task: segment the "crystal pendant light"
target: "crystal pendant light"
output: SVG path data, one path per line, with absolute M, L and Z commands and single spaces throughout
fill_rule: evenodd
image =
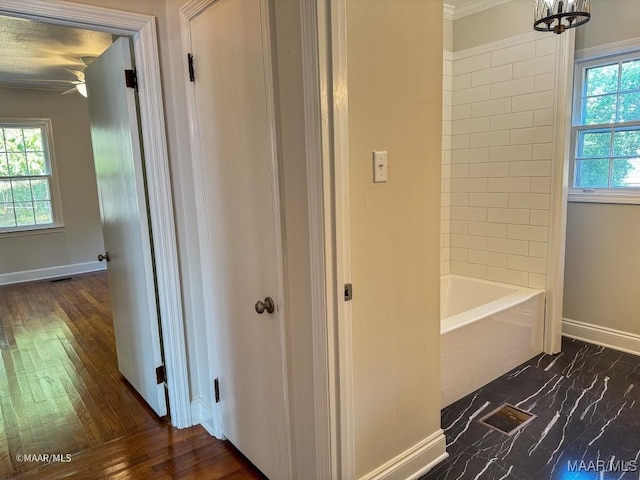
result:
M 535 0 L 534 15 L 534 29 L 538 31 L 549 32 L 553 32 L 556 34 L 561 34 L 567 29 L 579 26 L 589 21 L 591 16 L 590 11 L 590 0 Z

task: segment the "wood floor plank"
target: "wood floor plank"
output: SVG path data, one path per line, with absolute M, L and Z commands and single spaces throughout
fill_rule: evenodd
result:
M 46 281 L 0 287 L 0 479 L 136 479 L 258 479 L 264 477 L 228 443 L 216 440 L 200 427 L 178 430 L 154 414 L 118 371 L 106 273 L 79 275 L 70 281 L 51 283 Z M 58 460 L 70 455 L 70 462 L 43 462 L 41 456 L 24 461 L 22 455 L 46 455 L 56 455 Z

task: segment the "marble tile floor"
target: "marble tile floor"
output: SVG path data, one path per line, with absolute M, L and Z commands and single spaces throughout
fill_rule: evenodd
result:
M 442 412 L 442 427 L 446 434 L 449 457 L 419 480 L 638 480 L 640 476 L 640 357 L 564 337 L 562 353 L 553 356 L 541 354 L 489 384 L 446 408 Z M 505 402 L 536 414 L 537 418 L 510 437 L 480 424 L 478 420 Z

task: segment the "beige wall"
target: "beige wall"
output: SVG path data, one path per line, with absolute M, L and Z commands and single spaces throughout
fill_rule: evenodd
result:
M 531 32 L 533 28 L 533 0 L 513 0 L 512 1 L 458 19 L 454 21 L 453 51 L 459 51 Z
M 378 467 L 437 431 L 440 427 L 439 318 L 439 244 L 442 102 L 442 2 L 437 0 L 347 0 L 347 8 L 351 246 L 352 279 L 354 286 L 353 313 L 353 344 L 356 477 L 360 477 Z M 389 182 L 382 184 L 372 184 L 372 150 L 388 150 Z
M 638 242 L 640 238 L 640 205 L 620 205 L 577 203 L 569 203 L 568 211 L 566 261 L 565 270 L 564 308 L 563 316 L 569 319 L 640 335 L 640 296 L 637 289 L 640 284 L 640 250 Z
M 638 317 L 640 310 L 640 298 L 638 294 L 640 263 L 640 249 L 637 242 L 640 237 L 640 205 L 625 205 L 582 203 L 569 203 L 568 210 L 564 300 L 563 316 L 568 319 L 640 335 L 640 323 Z M 640 6 L 636 0 L 592 0 L 592 20 L 576 31 L 576 49 L 582 49 L 639 37 L 637 23 L 640 13 Z
M 638 28 L 638 19 L 640 19 L 640 5 L 637 0 L 591 0 L 591 9 L 592 17 L 590 21 L 576 30 L 576 46 L 577 50 L 640 37 L 640 32 Z
M 51 118 L 63 217 L 65 226 L 63 230 L 49 233 L 34 233 L 0 236 L 0 274 L 12 273 L 95 261 L 97 254 L 103 251 L 103 245 L 96 183 L 91 144 L 87 103 L 84 97 L 75 94 L 63 96 L 56 92 L 0 88 L 1 115 L 5 117 L 24 118 Z

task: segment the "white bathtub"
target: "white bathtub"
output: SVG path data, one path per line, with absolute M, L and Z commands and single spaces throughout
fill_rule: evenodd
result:
M 495 379 L 541 352 L 543 347 L 544 309 L 544 290 L 536 290 L 455 275 L 444 275 L 441 280 L 441 362 L 442 404 L 443 408 Z

